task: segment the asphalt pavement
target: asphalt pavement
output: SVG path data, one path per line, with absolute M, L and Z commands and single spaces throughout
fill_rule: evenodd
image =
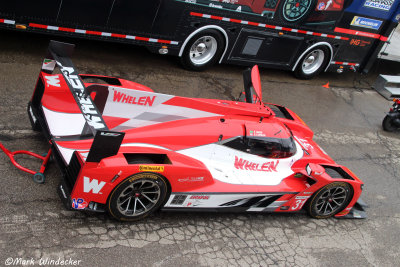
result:
M 65 210 L 55 191 L 61 176 L 55 164 L 49 166 L 44 185 L 35 184 L 29 175 L 15 168 L 4 154 L 0 152 L 1 185 L 0 190 L 0 265 L 47 265 L 102 266 L 310 266 L 400 266 L 400 251 L 397 244 L 400 231 L 400 133 L 387 133 L 382 130 L 381 121 L 392 104 L 370 88 L 379 73 L 400 74 L 400 64 L 381 61 L 375 65 L 370 74 L 347 73 L 343 74 L 325 73 L 310 81 L 295 80 L 290 72 L 266 69 L 261 70 L 264 101 L 284 105 L 296 112 L 316 134 L 314 138 L 327 153 L 340 164 L 347 166 L 366 183 L 362 198 L 369 205 L 367 220 L 312 219 L 305 214 L 238 214 L 162 212 L 136 223 L 119 223 L 104 214 L 92 214 Z M 145 49 L 129 45 L 76 39 L 54 38 L 63 41 L 73 42 L 78 46 L 72 60 L 81 73 L 101 74 L 120 77 L 146 85 L 158 92 L 191 97 L 234 99 L 242 89 L 242 66 L 219 65 L 201 73 L 185 71 L 179 66 L 177 58 L 151 54 Z M 19 32 L 0 31 L 0 141 L 11 150 L 27 149 L 39 153 L 45 153 L 49 147 L 41 135 L 32 131 L 25 108 L 31 96 L 50 37 Z M 21 155 L 20 162 L 32 168 L 39 168 L 39 162 Z M 329 89 L 323 86 L 329 82 Z

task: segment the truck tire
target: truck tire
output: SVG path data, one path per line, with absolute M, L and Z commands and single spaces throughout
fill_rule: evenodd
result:
M 304 55 L 300 60 L 294 72 L 295 77 L 301 79 L 310 79 L 322 72 L 329 62 L 330 58 L 330 52 L 328 46 L 320 45 L 322 46 L 317 46 L 313 48 Z
M 213 29 L 207 29 L 196 34 L 192 37 L 186 45 L 183 52 L 181 59 L 182 64 L 185 69 L 197 71 L 201 71 L 215 64 L 220 58 L 224 50 L 225 44 L 224 38 L 222 34 L 218 31 Z

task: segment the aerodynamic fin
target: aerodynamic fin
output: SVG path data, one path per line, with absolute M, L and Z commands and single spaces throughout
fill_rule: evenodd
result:
M 243 73 L 243 77 L 245 94 L 247 103 L 262 103 L 262 95 L 261 84 L 258 66 L 256 64 L 252 69 L 248 68 Z
M 88 93 L 82 80 L 79 76 L 77 70 L 74 66 L 70 58 L 72 56 L 74 49 L 74 45 L 55 41 L 50 41 L 47 56 L 42 65 L 42 71 L 51 74 L 54 70 L 58 66 L 82 114 L 86 121 L 85 129 L 87 129 L 95 136 L 97 131 L 108 131 L 108 128 L 101 114 Z

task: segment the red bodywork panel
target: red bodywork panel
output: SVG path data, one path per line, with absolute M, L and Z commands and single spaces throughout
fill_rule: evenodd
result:
M 308 199 L 321 188 L 334 181 L 342 181 L 351 185 L 353 192 L 353 198 L 347 207 L 336 216 L 346 216 L 361 194 L 361 181 L 346 168 L 338 165 L 312 140 L 313 132 L 293 111 L 280 106 L 275 107 L 281 111 L 276 114 L 266 103 L 261 103 L 262 95 L 260 78 L 257 70 L 253 69 L 252 76 L 253 86 L 260 100 L 255 104 L 236 101 L 181 97 L 154 93 L 150 88 L 133 82 L 106 76 L 80 75 L 84 78 L 88 76 L 114 81 L 113 85 L 102 83 L 84 83 L 109 130 L 125 133 L 125 135 L 116 155 L 104 158 L 98 162 L 85 162 L 94 140 L 85 133 L 85 122 L 81 110 L 61 74 L 51 75 L 41 72 L 37 88 L 42 84 L 44 88 L 41 104 L 52 143 L 64 162 L 68 166 L 74 152 L 80 167 L 70 195 L 71 200 L 80 199 L 80 203 L 75 209 L 84 209 L 91 203 L 107 204 L 109 196 L 117 185 L 132 175 L 145 171 L 155 172 L 167 179 L 169 186 L 169 198 L 165 204 L 166 208 L 189 208 L 194 206 L 208 208 L 213 207 L 218 208 L 238 196 L 245 198 L 254 195 L 273 195 L 276 199 L 269 211 L 286 212 L 300 211 Z M 251 147 L 247 140 L 271 140 L 272 145 L 288 145 L 292 151 L 274 155 L 288 155 L 282 158 L 266 154 L 249 152 Z M 346 177 L 332 178 L 326 172 L 316 178 L 306 174 L 306 167 L 310 162 L 328 167 L 338 168 L 346 173 Z M 146 155 L 165 159 L 161 162 L 145 164 L 131 163 L 129 159 L 138 155 Z M 174 197 L 181 194 L 190 196 L 197 201 L 187 201 L 178 206 L 171 203 Z M 249 144 L 249 148 L 242 149 L 243 144 Z M 250 207 L 249 211 L 261 209 Z

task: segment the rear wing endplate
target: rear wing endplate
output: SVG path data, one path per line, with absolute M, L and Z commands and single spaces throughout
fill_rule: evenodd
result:
M 47 55 L 42 66 L 42 71 L 49 74 L 53 73 L 55 67 L 59 67 L 60 70 L 85 120 L 93 136 L 95 136 L 97 131 L 107 131 L 109 130 L 101 114 L 95 105 L 92 99 L 88 93 L 82 80 L 79 76 L 77 70 L 74 66 L 70 58 L 73 53 L 75 45 L 71 44 L 54 41 L 52 40 L 49 45 Z
M 83 134 L 91 134 L 95 137 L 87 157 L 86 162 L 100 162 L 101 159 L 112 156 L 117 154 L 124 137 L 125 133 L 121 132 L 110 131 L 107 126 L 100 112 L 94 103 L 87 90 L 77 70 L 74 66 L 70 58 L 73 54 L 75 45 L 71 44 L 54 41 L 52 40 L 49 45 L 47 54 L 42 65 L 41 71 L 47 74 L 52 74 L 57 66 L 61 72 L 83 116 L 86 121 Z M 36 87 L 34 95 L 32 98 L 32 104 L 35 106 L 39 106 L 45 89 L 38 90 Z

